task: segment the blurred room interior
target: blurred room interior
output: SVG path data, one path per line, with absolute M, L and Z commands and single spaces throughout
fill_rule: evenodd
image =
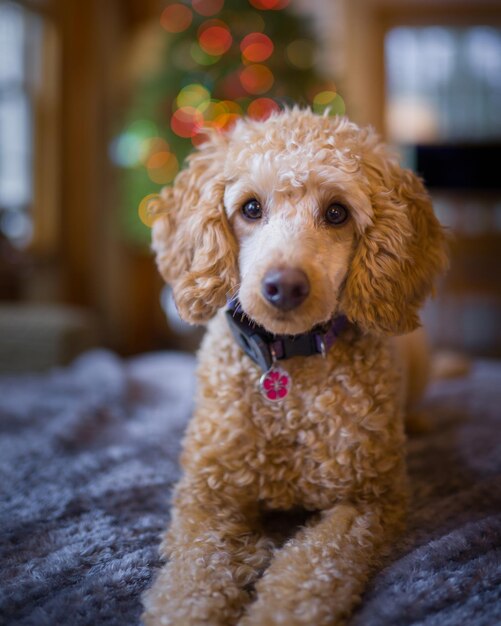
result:
M 423 314 L 434 345 L 480 356 L 501 356 L 501 175 L 497 172 L 501 154 L 501 2 L 494 0 L 233 0 L 173 0 L 0 0 L 0 371 L 15 372 L 62 365 L 89 347 L 100 345 L 126 355 L 161 349 L 194 349 L 201 331 L 182 324 L 156 270 L 149 248 L 143 198 L 172 181 L 188 148 L 197 141 L 193 127 L 206 120 L 223 128 L 246 110 L 259 118 L 279 102 L 292 102 L 286 86 L 275 92 L 281 70 L 270 70 L 272 57 L 283 59 L 283 72 L 304 71 L 304 101 L 320 111 L 327 106 L 361 124 L 371 124 L 400 151 L 405 162 L 421 174 L 432 193 L 439 218 L 451 231 L 452 268 Z M 215 68 L 232 45 L 241 68 L 228 62 L 227 75 L 214 77 Z M 286 41 L 288 33 L 280 31 L 280 14 L 308 32 Z M 211 89 L 218 81 L 225 85 L 222 96 Z M 176 136 L 185 142 L 175 151 Z

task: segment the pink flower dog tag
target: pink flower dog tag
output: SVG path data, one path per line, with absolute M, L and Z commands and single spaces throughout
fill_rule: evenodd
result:
M 291 384 L 291 380 L 289 374 L 279 367 L 272 366 L 268 371 L 263 374 L 260 380 L 260 388 L 263 395 L 269 400 L 273 402 L 279 401 L 288 395 Z

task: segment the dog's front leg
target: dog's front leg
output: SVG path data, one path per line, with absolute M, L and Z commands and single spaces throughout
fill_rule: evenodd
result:
M 322 513 L 320 520 L 302 529 L 276 553 L 269 568 L 256 585 L 257 599 L 248 609 L 238 626 L 331 626 L 343 624 L 360 598 L 361 593 L 380 552 L 383 543 L 388 540 L 389 533 L 399 525 L 401 518 L 398 506 L 385 510 L 379 505 L 364 505 L 340 504 Z
M 248 505 L 244 505 L 242 496 L 238 499 L 210 488 L 205 478 L 187 475 L 180 483 L 176 492 L 171 526 L 162 545 L 161 551 L 169 559 L 159 574 L 153 586 L 144 597 L 145 613 L 142 618 L 147 626 L 210 626 L 235 625 L 250 597 L 247 590 L 268 564 L 272 545 L 259 531 L 257 510 Z

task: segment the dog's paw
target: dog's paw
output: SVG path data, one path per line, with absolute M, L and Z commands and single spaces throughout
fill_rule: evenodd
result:
M 145 610 L 142 616 L 142 621 L 145 626 L 209 626 L 234 626 L 241 616 L 244 606 L 249 600 L 249 594 L 245 591 L 229 581 L 225 585 L 223 580 L 207 570 L 199 570 L 196 576 L 188 576 L 171 562 L 160 571 L 152 587 L 143 595 L 143 603 Z

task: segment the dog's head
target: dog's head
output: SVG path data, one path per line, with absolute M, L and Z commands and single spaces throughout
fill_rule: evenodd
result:
M 277 114 L 265 121 L 240 120 L 228 134 L 215 134 L 189 158 L 188 167 L 179 174 L 172 188 L 165 188 L 155 209 L 160 215 L 153 225 L 153 246 L 161 274 L 172 286 L 179 313 L 187 322 L 204 323 L 231 297 L 237 295 L 247 316 L 276 334 L 299 334 L 341 312 L 365 330 L 394 334 L 410 331 L 419 325 L 418 309 L 447 263 L 444 234 L 432 210 L 431 202 L 420 180 L 411 171 L 403 169 L 370 129 L 361 129 L 343 118 L 320 117 L 306 110 L 295 109 Z

